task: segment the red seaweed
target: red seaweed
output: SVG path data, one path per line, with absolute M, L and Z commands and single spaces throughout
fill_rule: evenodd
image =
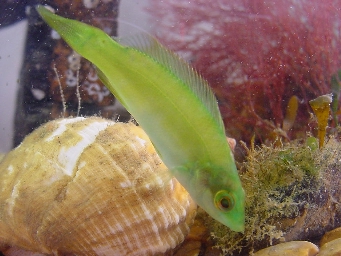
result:
M 341 67 L 340 13 L 341 9 L 341 1 L 333 0 L 278 0 L 272 1 L 250 0 L 197 0 L 193 1 L 177 0 L 150 0 L 150 13 L 154 20 L 157 19 L 154 30 L 158 38 L 168 47 L 177 52 L 190 62 L 209 82 L 216 94 L 229 136 L 249 142 L 252 136 L 256 135 L 257 141 L 264 142 L 278 136 L 291 139 L 301 137 L 311 129 L 309 112 L 311 112 L 308 101 L 317 97 L 331 92 L 331 78 Z M 293 96 L 299 97 L 299 105 L 295 123 L 288 133 L 282 130 L 283 121 L 289 100 Z

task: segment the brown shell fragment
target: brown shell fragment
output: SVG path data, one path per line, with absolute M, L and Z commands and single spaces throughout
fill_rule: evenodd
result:
M 57 255 L 73 254 L 80 255 L 149 255 L 165 253 L 182 242 L 187 234 L 196 212 L 196 206 L 186 191 L 169 172 L 156 153 L 149 139 L 142 129 L 132 124 L 117 123 L 96 117 L 88 118 L 61 119 L 49 122 L 36 130 L 24 140 L 22 144 L 7 155 L 0 163 L 0 244 L 5 244 L 36 252 Z

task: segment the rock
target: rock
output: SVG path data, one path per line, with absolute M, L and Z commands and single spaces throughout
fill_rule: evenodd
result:
M 338 238 L 326 243 L 320 248 L 320 253 L 317 255 L 320 256 L 341 256 L 341 238 Z
M 193 225 L 191 227 L 190 232 L 187 237 L 186 239 L 189 240 L 195 240 L 197 241 L 206 240 L 209 235 L 207 229 L 204 225 L 203 220 L 199 218 L 196 218 Z M 200 211 L 201 211 L 201 209 L 197 210 Z
M 333 230 L 326 233 L 322 238 L 320 244 L 320 246 L 325 246 L 323 245 L 331 241 L 336 239 L 341 238 L 341 227 L 340 227 L 338 228 L 337 228 Z
M 312 150 L 306 145 L 299 142 L 293 142 L 277 147 L 271 147 L 263 146 L 258 148 L 250 149 L 246 160 L 240 167 L 240 175 L 244 190 L 247 196 L 245 202 L 245 233 L 233 232 L 223 225 L 207 217 L 205 223 L 216 246 L 229 255 L 245 255 L 282 242 L 295 241 L 308 241 L 312 242 L 319 241 L 326 232 L 340 226 L 341 214 L 341 188 L 340 184 L 341 178 L 341 161 L 340 142 L 331 138 L 321 150 Z
M 290 241 L 292 242 L 287 242 L 275 245 L 261 250 L 255 253 L 254 252 L 254 256 L 281 256 L 285 255 L 306 256 L 316 256 L 319 251 L 318 247 L 314 244 L 306 241 Z
M 200 252 L 201 246 L 201 242 L 199 241 L 195 241 L 191 240 L 193 241 L 187 241 L 183 244 L 182 245 L 180 249 L 173 255 L 175 256 L 198 256 Z

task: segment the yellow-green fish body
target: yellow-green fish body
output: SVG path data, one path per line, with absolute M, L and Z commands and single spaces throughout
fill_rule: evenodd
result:
M 204 80 L 185 63 L 172 53 L 161 46 L 155 39 L 146 36 L 136 37 L 134 41 L 127 43 L 115 41 L 99 29 L 80 22 L 63 18 L 52 13 L 42 6 L 38 6 L 37 10 L 46 22 L 59 33 L 70 46 L 81 55 L 96 65 L 100 77 L 103 82 L 135 118 L 149 136 L 160 156 L 169 169 L 188 191 L 196 202 L 214 218 L 236 231 L 244 231 L 244 193 L 238 175 L 233 157 L 225 136 L 224 127 L 215 97 Z

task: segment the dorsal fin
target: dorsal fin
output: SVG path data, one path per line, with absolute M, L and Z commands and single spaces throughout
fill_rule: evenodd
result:
M 206 80 L 205 80 L 187 63 L 177 55 L 164 47 L 153 37 L 151 35 L 142 33 L 135 36 L 131 36 L 124 38 L 115 38 L 115 40 L 121 44 L 135 49 L 146 54 L 166 68 L 177 77 L 182 80 L 204 105 L 210 113 L 222 131 L 225 133 L 224 126 L 218 106 L 216 98 L 213 93 Z

